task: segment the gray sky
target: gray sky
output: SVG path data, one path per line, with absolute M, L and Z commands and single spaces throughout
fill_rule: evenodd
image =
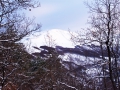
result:
M 85 28 L 87 24 L 88 14 L 88 8 L 85 6 L 84 1 L 86 0 L 40 0 L 41 6 L 41 7 L 35 9 L 31 9 L 31 11 L 27 10 L 26 12 L 28 17 L 33 17 L 33 15 L 36 19 L 34 20 L 38 23 L 41 23 L 42 27 L 41 29 L 44 30 L 59 29 L 66 30 L 71 29 L 69 30 L 76 31 L 81 30 L 81 28 Z

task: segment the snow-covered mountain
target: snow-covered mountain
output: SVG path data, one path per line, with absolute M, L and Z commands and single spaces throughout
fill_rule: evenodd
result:
M 84 69 L 86 72 L 91 73 L 96 73 L 98 72 L 95 72 L 100 70 L 100 68 L 96 70 L 96 65 L 97 67 L 97 68 L 106 63 L 109 63 L 107 62 L 103 62 L 102 58 L 100 57 L 102 56 L 101 53 L 102 53 L 100 47 L 94 44 L 88 45 L 84 45 L 80 46 L 78 45 L 74 45 L 72 41 L 71 40 L 71 35 L 68 31 L 56 29 L 52 29 L 52 30 L 45 31 L 41 31 L 40 35 L 36 37 L 35 36 L 31 36 L 28 38 L 23 40 L 26 46 L 28 50 L 29 48 L 31 53 L 37 54 L 38 53 L 33 53 L 37 51 L 33 46 L 44 49 L 46 49 L 47 50 L 38 51 L 41 52 L 37 55 L 40 55 L 44 57 L 45 55 L 49 54 L 49 49 L 57 51 L 58 54 L 61 55 L 63 61 L 63 65 L 67 67 L 65 68 L 70 68 L 67 66 L 72 66 L 72 68 L 78 72 L 81 70 L 80 68 Z M 108 56 L 107 52 L 105 48 L 103 52 L 105 58 L 106 57 Z M 72 34 L 77 35 L 76 33 L 72 33 Z M 120 53 L 115 53 L 118 55 L 120 54 Z M 114 50 L 115 52 L 117 51 L 115 50 Z
M 54 29 L 46 31 L 41 31 L 39 36 L 31 36 L 26 39 L 24 39 L 24 42 L 26 46 L 29 51 L 35 54 L 37 54 L 33 52 L 36 52 L 37 51 L 33 46 L 40 48 L 42 48 L 39 46 L 43 46 L 43 48 L 56 50 L 61 56 L 62 60 L 63 58 L 63 63 L 66 67 L 67 68 L 69 67 L 67 66 L 72 66 L 74 70 L 76 70 L 78 73 L 81 69 L 79 68 L 85 69 L 85 67 L 88 72 L 91 72 L 90 68 L 92 64 L 94 67 L 95 62 L 93 61 L 97 59 L 97 61 L 96 62 L 100 60 L 100 55 L 101 57 L 100 52 L 101 54 L 100 49 L 101 48 L 94 45 L 85 45 L 87 46 L 83 45 L 85 46 L 74 45 L 72 41 L 71 40 L 71 36 L 70 32 L 63 30 L 57 29 Z M 42 51 L 37 55 L 45 56 L 43 55 L 49 53 L 49 52 L 42 50 L 44 51 Z M 77 35 L 77 34 L 72 32 L 72 34 Z
M 39 47 L 44 45 L 51 46 L 57 46 L 70 47 L 74 47 L 74 45 L 72 41 L 71 40 L 71 36 L 70 32 L 66 30 L 56 29 L 50 29 L 52 30 L 42 31 L 38 34 L 40 35 L 35 36 L 31 36 L 26 38 L 27 39 L 22 40 L 22 41 L 30 52 L 34 52 L 36 50 L 31 46 L 34 46 Z M 73 35 L 73 32 L 72 33 Z
M 35 57 L 39 56 L 45 60 L 57 60 L 60 56 L 60 62 L 69 72 L 70 76 L 74 77 L 79 81 L 83 81 L 84 78 L 89 81 L 90 80 L 96 81 L 97 84 L 100 84 L 102 81 L 102 79 L 99 79 L 99 78 L 103 78 L 103 77 L 107 78 L 111 77 L 109 75 L 109 64 L 107 48 L 105 47 L 103 47 L 103 51 L 100 46 L 100 45 L 95 44 L 79 45 L 74 45 L 71 40 L 71 36 L 69 32 L 67 31 L 55 29 L 47 31 L 42 31 L 40 36 L 36 37 L 29 37 L 29 39 L 24 42 L 27 47 L 27 43 L 31 43 L 30 48 L 32 51 L 32 48 L 34 53 L 32 53 L 33 57 Z M 112 54 L 113 53 L 112 51 L 111 55 L 112 60 L 114 60 L 114 57 L 115 54 L 115 58 L 119 60 L 120 50 L 113 47 L 112 49 L 114 52 L 114 54 Z M 118 66 L 120 66 L 120 62 L 118 60 Z M 38 51 L 39 52 L 35 52 L 36 48 Z M 103 70 L 105 73 L 105 75 L 103 75 Z M 34 48 L 31 46 L 35 46 Z M 114 64 L 114 61 L 112 63 Z M 104 71 L 103 69 L 104 66 Z M 99 80 L 98 82 L 98 78 Z M 51 58 L 52 56 L 52 59 Z

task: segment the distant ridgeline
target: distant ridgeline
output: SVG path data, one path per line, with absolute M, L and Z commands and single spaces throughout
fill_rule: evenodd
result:
M 37 47 L 33 47 L 36 49 L 40 50 L 39 54 L 38 52 L 33 53 L 33 55 L 38 56 L 38 55 L 42 57 L 46 57 L 45 56 L 54 52 L 55 52 L 59 55 L 64 55 L 66 53 L 75 54 L 84 56 L 89 57 L 95 57 L 100 58 L 103 54 L 103 57 L 107 57 L 108 56 L 107 49 L 104 47 L 102 50 L 100 46 L 97 46 L 93 44 L 89 45 L 81 45 L 83 46 L 76 45 L 75 48 L 69 48 L 60 46 L 56 46 L 55 48 L 47 46 L 40 46 L 39 48 Z M 114 49 L 114 52 L 117 58 L 119 57 L 120 53 L 117 49 Z M 111 51 L 111 56 L 113 56 L 112 52 Z

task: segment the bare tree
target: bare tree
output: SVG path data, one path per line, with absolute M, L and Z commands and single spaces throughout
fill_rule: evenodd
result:
M 119 80 L 119 69 L 118 65 L 119 61 L 118 57 L 119 47 L 119 38 L 118 38 L 120 34 L 120 0 L 95 0 L 91 5 L 89 4 L 86 5 L 89 7 L 91 15 L 89 23 L 90 23 L 91 27 L 89 30 L 89 32 L 88 34 L 92 37 L 88 40 L 90 40 L 90 42 L 98 42 L 101 47 L 101 49 L 102 51 L 106 49 L 106 52 L 108 57 L 106 59 L 103 53 L 102 54 L 102 58 L 104 63 L 104 67 L 102 64 L 103 72 L 103 77 L 105 81 L 104 84 L 104 89 L 110 88 L 111 90 L 115 90 L 120 89 Z M 109 77 L 110 81 L 109 83 L 111 83 L 112 87 L 106 87 L 106 81 Z M 110 76 L 106 78 L 106 73 L 108 76 Z M 107 67 L 107 71 L 106 69 Z
M 18 81 L 20 80 L 19 74 L 20 75 L 25 77 L 25 68 L 27 67 L 27 63 L 30 58 L 29 59 L 29 54 L 26 52 L 23 44 L 19 42 L 22 39 L 26 36 L 31 34 L 32 33 L 40 30 L 41 25 L 34 23 L 34 19 L 30 19 L 25 17 L 25 15 L 21 14 L 20 11 L 24 9 L 31 8 L 35 8 L 39 6 L 40 6 L 39 2 L 30 0 L 0 0 L 0 86 L 3 87 L 7 82 L 12 81 L 10 82 L 14 81 L 14 83 L 20 83 L 21 81 L 20 82 L 15 81 L 18 79 Z M 25 81 L 26 82 L 21 82 L 23 83 L 27 82 Z M 14 78 L 18 78 L 16 79 Z
M 20 13 L 21 10 L 25 8 L 34 8 L 39 6 L 39 4 L 37 1 L 36 3 L 34 2 L 33 4 L 32 0 L 17 0 L 19 1 L 15 0 L 6 0 L 8 1 L 1 0 L 0 3 L 1 4 L 0 7 L 0 13 L 1 11 L 0 16 L 0 33 L 9 32 L 10 34 L 11 30 L 13 32 L 14 30 L 17 35 L 18 33 L 17 37 L 14 38 L 14 42 L 17 41 L 21 40 L 24 37 L 30 33 L 34 31 L 38 31 L 41 26 L 39 24 L 35 24 L 34 22 L 34 18 L 33 20 L 25 17 L 25 15 Z M 11 40 L 10 37 L 9 40 Z M 13 42 L 13 39 L 12 40 Z

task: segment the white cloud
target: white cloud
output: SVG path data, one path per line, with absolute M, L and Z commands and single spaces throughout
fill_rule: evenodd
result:
M 47 30 L 54 29 L 54 28 L 66 30 L 71 29 L 69 30 L 76 31 L 81 30 L 81 28 L 86 28 L 87 26 L 86 24 L 88 16 L 88 12 L 87 14 L 88 8 L 87 10 L 84 4 L 83 6 L 83 0 L 77 0 L 73 1 L 65 0 L 67 1 L 61 0 L 57 0 L 59 1 L 53 0 L 52 1 L 46 0 L 42 0 L 41 3 L 41 7 L 35 9 L 31 9 L 31 11 L 28 11 L 26 12 L 28 17 L 33 17 L 34 15 L 35 19 L 36 24 L 37 23 L 41 23 L 42 25 L 41 31 L 42 30 Z

